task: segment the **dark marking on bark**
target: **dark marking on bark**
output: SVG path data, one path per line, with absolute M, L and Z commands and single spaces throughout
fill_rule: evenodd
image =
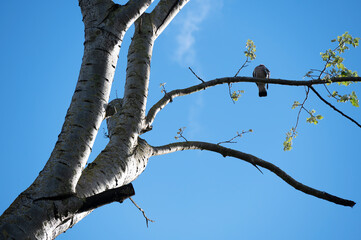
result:
M 84 129 L 84 127 L 78 124 L 72 124 L 72 126 Z
M 90 162 L 87 166 L 87 168 L 91 169 L 95 167 L 97 164 L 93 162 L 91 164 Z
M 125 172 L 126 168 L 126 167 L 124 163 L 125 162 L 120 162 L 120 166 L 123 172 Z
M 41 197 L 33 200 L 33 202 L 42 201 L 40 200 L 45 200 L 58 201 L 70 198 L 71 197 L 75 196 L 75 193 L 71 193 L 67 194 L 62 194 L 53 196 Z
M 59 219 L 60 218 L 58 210 L 56 206 L 55 202 L 53 202 L 53 212 L 55 219 Z
M 115 178 L 115 182 L 116 184 L 114 185 L 118 186 L 118 180 L 116 176 Z
M 106 49 L 98 48 L 93 48 L 96 50 L 104 52 L 108 54 L 108 55 L 112 55 L 113 54 Z
M 56 177 L 54 178 L 60 182 L 63 182 L 63 179 L 59 177 Z
M 71 217 L 70 228 L 74 225 L 74 217 Z
M 59 161 L 57 162 L 68 167 L 70 167 L 67 162 Z M 64 150 L 63 149 L 63 151 L 64 151 Z

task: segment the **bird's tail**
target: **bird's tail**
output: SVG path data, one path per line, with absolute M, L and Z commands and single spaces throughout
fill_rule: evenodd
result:
M 266 97 L 267 95 L 267 91 L 265 87 L 265 85 L 258 85 L 259 91 L 259 97 Z

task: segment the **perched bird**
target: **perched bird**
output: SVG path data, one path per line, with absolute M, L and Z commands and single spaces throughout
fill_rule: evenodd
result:
M 269 79 L 270 75 L 270 71 L 263 65 L 262 64 L 256 67 L 255 68 L 253 72 L 253 77 L 258 78 L 265 78 Z M 258 87 L 259 91 L 259 97 L 263 97 L 267 96 L 266 84 L 264 83 L 256 83 Z M 267 84 L 267 90 L 268 88 L 268 82 Z

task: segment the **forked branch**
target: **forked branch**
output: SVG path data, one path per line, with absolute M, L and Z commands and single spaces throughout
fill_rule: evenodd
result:
M 250 154 L 244 153 L 243 152 L 228 148 L 215 144 L 205 142 L 189 141 L 187 142 L 172 143 L 167 145 L 157 147 L 153 147 L 153 156 L 166 154 L 178 151 L 189 150 L 206 150 L 219 153 L 224 157 L 230 156 L 267 169 L 275 174 L 287 183 L 296 189 L 307 194 L 320 198 L 333 203 L 345 206 L 353 207 L 356 203 L 350 200 L 344 199 L 330 194 L 323 191 L 318 190 L 305 185 L 299 182 L 294 179 L 281 169 L 275 165 Z

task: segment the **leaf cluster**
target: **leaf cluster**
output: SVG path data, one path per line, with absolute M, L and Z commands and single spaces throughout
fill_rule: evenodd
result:
M 345 33 L 335 39 L 332 39 L 331 42 L 337 42 L 338 44 L 334 49 L 330 49 L 320 53 L 324 66 L 322 70 L 316 69 L 312 69 L 306 73 L 304 77 L 313 79 L 321 79 L 325 81 L 324 85 L 329 94 L 329 97 L 333 97 L 339 102 L 350 102 L 354 107 L 359 107 L 359 100 L 354 90 L 349 94 L 340 95 L 337 90 L 332 92 L 327 87 L 332 83 L 331 78 L 354 77 L 358 77 L 357 72 L 349 69 L 344 65 L 344 58 L 340 55 L 352 47 L 357 47 L 361 38 L 353 37 L 347 32 Z M 283 143 L 285 152 L 292 149 L 292 141 L 296 135 L 296 131 L 300 114 L 302 110 L 306 111 L 310 116 L 305 121 L 317 125 L 319 120 L 323 119 L 323 115 L 317 115 L 315 110 L 308 111 L 304 106 L 308 97 L 309 87 L 306 91 L 306 96 L 302 104 L 295 100 L 291 108 L 293 109 L 300 107 L 295 127 L 286 133 L 286 141 Z M 343 82 L 336 82 L 340 85 L 348 86 L 354 82 L 349 81 Z
M 329 80 L 333 77 L 356 77 L 358 76 L 357 72 L 346 68 L 344 64 L 343 65 L 344 58 L 340 56 L 342 52 L 343 53 L 351 47 L 349 46 L 358 47 L 360 38 L 353 38 L 347 31 L 345 33 L 335 39 L 332 39 L 331 42 L 338 42 L 338 46 L 334 49 L 329 49 L 324 52 L 320 53 L 322 59 L 325 63 L 325 68 L 321 72 L 319 77 L 325 80 Z M 350 82 L 342 82 L 338 84 L 346 85 L 346 86 L 350 84 Z M 325 74 L 322 76 L 323 72 Z
M 333 97 L 337 99 L 337 102 L 347 102 L 349 101 L 353 106 L 358 107 L 359 107 L 359 101 L 357 96 L 354 90 L 353 92 L 352 90 L 351 94 L 347 94 L 341 95 L 337 92 L 339 91 L 333 91 L 332 96 Z
M 290 151 L 292 149 L 293 139 L 296 138 L 297 134 L 296 130 L 295 128 L 291 128 L 291 130 L 286 133 L 286 139 L 283 144 L 283 150 L 286 151 Z
M 245 56 L 251 60 L 254 60 L 256 57 L 255 50 L 256 52 L 256 47 L 253 41 L 249 39 L 248 38 L 246 45 L 246 49 L 248 50 L 244 51 Z
M 316 125 L 318 124 L 318 120 L 324 119 L 323 118 L 323 116 L 321 115 L 315 115 L 316 111 L 314 110 L 309 111 L 308 112 L 310 115 L 310 117 L 305 120 L 309 123 L 312 123 Z
M 236 90 L 238 91 L 233 91 L 233 94 L 232 92 L 231 97 L 232 101 L 238 101 L 238 100 L 241 96 L 242 93 L 244 93 L 244 90 Z

